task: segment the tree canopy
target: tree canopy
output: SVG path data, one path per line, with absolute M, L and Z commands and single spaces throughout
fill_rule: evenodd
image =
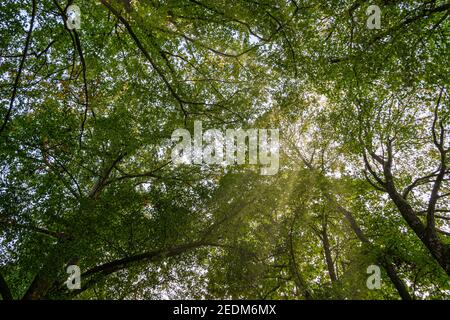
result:
M 3 299 L 160 299 L 164 298 L 231 299 L 448 299 L 450 295 L 450 192 L 449 23 L 450 3 L 439 0 L 419 1 L 303 0 L 75 0 L 3 0 L 0 15 L 0 294 Z M 171 159 L 172 133 L 181 127 L 193 133 L 195 121 L 201 121 L 204 129 L 257 128 L 279 129 L 279 171 L 273 175 L 260 175 L 259 165 L 178 164 Z M 81 289 L 69 290 L 66 285 L 68 265 L 81 267 Z M 367 285 L 369 265 L 381 269 L 381 288 L 373 289 Z M 369 28 L 370 4 L 380 7 L 380 28 Z M 68 10 L 74 4 L 80 9 L 81 26 L 70 28 Z

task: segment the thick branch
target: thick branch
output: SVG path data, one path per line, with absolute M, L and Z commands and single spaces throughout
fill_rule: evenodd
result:
M 5 300 L 13 300 L 13 298 L 9 287 L 6 281 L 1 273 L 0 274 L 0 294 L 2 295 L 2 299 Z

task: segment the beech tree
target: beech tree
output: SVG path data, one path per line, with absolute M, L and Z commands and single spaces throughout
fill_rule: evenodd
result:
M 228 0 L 98 0 L 4 0 L 0 12 L 0 290 L 1 299 L 155 299 L 164 298 L 313 299 L 447 299 L 450 293 L 450 117 L 448 79 L 450 53 L 448 46 L 450 4 L 443 1 L 404 1 Z M 201 121 L 204 129 L 280 129 L 279 172 L 268 176 L 260 175 L 260 164 L 175 164 L 171 157 L 173 131 L 181 128 L 193 133 L 194 121 Z M 70 290 L 66 284 L 70 264 L 81 269 L 81 289 Z M 381 269 L 381 289 L 367 287 L 370 265 Z M 380 8 L 380 28 L 368 27 L 372 4 Z M 80 11 L 80 25 L 74 28 L 68 20 L 74 4 Z

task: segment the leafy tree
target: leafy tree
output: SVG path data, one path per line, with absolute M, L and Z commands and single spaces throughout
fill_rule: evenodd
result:
M 53 0 L 4 0 L 0 14 L 0 291 L 2 299 L 145 299 L 172 298 L 299 299 L 447 299 L 450 292 L 450 191 L 448 79 L 449 54 L 448 41 L 450 4 L 443 1 L 373 1 L 381 10 L 381 29 L 367 28 L 366 1 L 173 0 L 132 1 L 128 0 L 71 1 Z M 276 128 L 280 130 L 280 171 L 274 176 L 263 176 L 256 165 L 176 164 L 171 160 L 172 133 L 181 127 L 192 131 L 197 120 L 206 128 Z M 81 290 L 68 290 L 66 267 L 74 264 L 81 267 Z M 366 284 L 369 265 L 381 267 L 382 289 L 370 290 Z M 81 29 L 72 29 L 66 24 L 69 6 L 76 4 L 81 10 Z

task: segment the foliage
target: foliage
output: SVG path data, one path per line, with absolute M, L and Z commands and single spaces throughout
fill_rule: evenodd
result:
M 372 1 L 382 9 L 381 30 L 366 27 L 366 2 L 358 0 L 323 1 L 173 0 L 77 0 L 4 0 L 0 12 L 0 290 L 3 299 L 145 299 L 176 298 L 299 299 L 448 299 L 450 292 L 450 137 L 450 109 L 448 105 L 449 49 L 448 45 L 450 4 L 443 1 Z M 280 171 L 274 176 L 262 176 L 254 165 L 182 165 L 171 162 L 172 132 L 180 127 L 192 131 L 196 120 L 206 128 L 278 128 L 280 132 Z M 82 290 L 69 291 L 65 286 L 67 265 L 78 264 L 82 272 Z M 381 266 L 382 289 L 370 291 L 366 285 L 369 265 Z M 67 9 L 73 3 L 81 8 L 81 29 L 71 29 L 65 24 Z

